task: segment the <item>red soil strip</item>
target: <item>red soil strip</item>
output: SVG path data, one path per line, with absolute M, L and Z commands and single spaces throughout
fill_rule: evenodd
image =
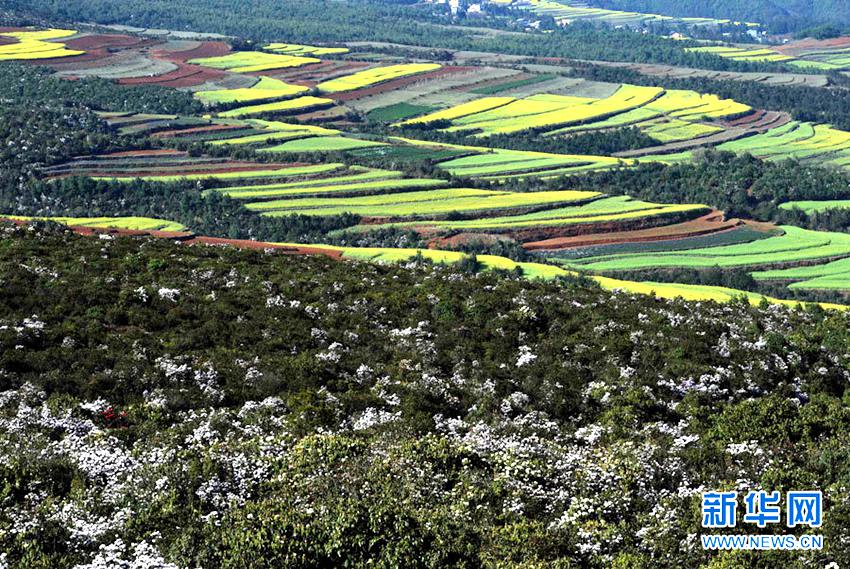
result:
M 832 49 L 850 47 L 850 37 L 842 37 L 823 40 L 807 39 L 793 42 L 773 48 L 778 52 L 790 55 L 799 55 L 803 52 L 821 49 Z
M 150 138 L 172 138 L 195 134 L 213 132 L 244 129 L 244 126 L 240 125 L 230 125 L 214 124 L 214 125 L 195 127 L 184 129 L 180 129 L 161 131 L 152 134 Z
M 302 82 L 317 83 L 337 77 L 350 74 L 363 69 L 369 67 L 369 63 L 361 62 L 322 61 L 324 62 L 295 68 L 276 70 L 270 70 L 264 74 L 289 82 Z
M 517 73 L 517 74 L 481 81 L 474 83 L 457 86 L 450 90 L 455 91 L 460 91 L 465 92 L 474 89 L 479 89 L 526 79 L 534 76 L 524 73 Z
M 151 149 L 149 150 L 136 150 L 111 153 L 97 156 L 98 159 L 124 158 L 129 157 L 171 156 L 186 156 L 188 152 L 170 149 Z
M 19 27 L 0 27 L 0 33 L 6 33 L 17 32 L 28 31 L 28 29 L 27 28 Z
M 74 56 L 35 60 L 31 61 L 40 65 L 48 65 L 57 71 L 63 71 L 67 70 L 71 71 L 82 68 L 77 64 L 88 62 L 96 62 L 105 59 L 111 55 L 111 54 L 106 48 L 100 49 L 89 50 L 82 54 Z
M 226 55 L 231 52 L 231 48 L 227 43 L 220 41 L 205 41 L 199 46 L 192 49 L 181 51 L 172 51 L 160 50 L 154 54 L 156 57 L 174 62 L 180 62 L 184 63 L 190 60 L 200 58 L 216 57 Z
M 748 126 L 753 123 L 758 121 L 765 115 L 766 111 L 762 110 L 757 110 L 757 111 L 743 117 L 738 118 L 730 121 L 725 121 L 724 124 L 731 127 L 736 126 Z
M 759 110 L 759 111 L 741 118 L 730 121 L 724 121 L 722 124 L 726 127 L 743 127 L 749 130 L 762 132 L 785 124 L 791 120 L 790 114 L 780 112 Z
M 230 246 L 242 249 L 248 249 L 261 250 L 270 249 L 287 254 L 308 255 L 324 255 L 336 259 L 342 259 L 342 251 L 333 250 L 320 247 L 304 247 L 300 246 L 296 247 L 257 241 L 219 238 L 199 236 L 183 242 L 190 244 L 199 244 L 217 246 Z
M 178 62 L 174 62 L 179 68 L 175 70 L 161 75 L 142 77 L 124 78 L 118 80 L 118 83 L 124 85 L 133 85 L 152 84 L 171 87 L 175 88 L 197 86 L 209 81 L 214 81 L 226 76 L 225 72 L 200 66 L 187 64 Z
M 19 43 L 16 39 L 8 37 L 0 36 L 0 45 L 11 45 L 9 44 Z
M 239 249 L 264 250 L 272 250 L 277 253 L 292 255 L 322 255 L 337 260 L 342 260 L 342 252 L 318 246 L 291 246 L 259 241 L 231 239 L 197 236 L 190 232 L 182 232 L 147 230 L 138 230 L 107 228 L 98 228 L 83 226 L 68 226 L 73 232 L 83 236 L 108 235 L 123 237 L 150 237 L 175 240 L 183 244 L 194 245 L 219 246 L 227 246 Z M 0 221 L 10 222 L 20 226 L 27 225 L 28 220 L 9 219 L 0 217 Z
M 717 232 L 729 230 L 742 224 L 739 219 L 725 220 L 722 212 L 715 210 L 697 219 L 680 223 L 647 229 L 629 231 L 596 233 L 566 237 L 558 237 L 523 244 L 526 250 L 550 250 L 575 248 L 622 243 L 663 241 L 712 234 Z
M 131 36 L 114 34 L 97 34 L 60 42 L 65 44 L 69 49 L 80 50 L 90 50 L 110 48 L 124 48 L 135 47 L 146 42 L 143 39 Z
M 263 164 L 239 162 L 221 163 L 207 163 L 193 164 L 189 161 L 186 165 L 172 166 L 158 166 L 153 163 L 150 167 L 131 170 L 109 170 L 109 164 L 104 164 L 104 170 L 96 170 L 90 167 L 83 168 L 70 173 L 63 173 L 50 178 L 55 179 L 76 176 L 130 178 L 156 176 L 171 176 L 184 174 L 189 175 L 208 175 L 213 176 L 217 174 L 236 173 L 250 173 L 256 171 L 282 169 L 303 166 L 307 164 Z M 286 177 L 286 173 L 282 172 L 279 177 Z
M 330 94 L 327 96 L 338 101 L 348 101 L 378 94 L 403 88 L 416 83 L 433 79 L 456 73 L 467 72 L 474 69 L 473 67 L 447 66 L 440 69 L 430 72 L 400 78 L 389 81 L 370 87 L 342 93 Z

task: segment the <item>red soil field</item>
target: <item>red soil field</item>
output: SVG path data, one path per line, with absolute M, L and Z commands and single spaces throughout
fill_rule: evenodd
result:
M 264 72 L 265 74 L 287 82 L 296 82 L 300 84 L 317 83 L 332 78 L 350 74 L 370 66 L 370 64 L 363 62 L 331 61 L 323 61 L 323 62 L 309 65 L 297 68 L 285 69 L 274 71 Z
M 741 221 L 737 219 L 725 220 L 722 212 L 715 210 L 697 219 L 680 223 L 647 229 L 642 229 L 630 231 L 594 233 L 567 237 L 559 237 L 526 243 L 522 246 L 528 250 L 552 250 L 614 244 L 619 243 L 664 241 L 711 234 L 732 229 L 741 225 Z
M 145 43 L 154 43 L 140 38 L 131 36 L 115 34 L 97 34 L 73 39 L 64 42 L 69 49 L 80 50 L 90 50 L 108 48 L 122 48 L 135 47 Z
M 724 124 L 728 126 L 748 126 L 753 123 L 764 117 L 766 111 L 762 110 L 758 110 L 750 114 L 733 120 L 727 121 L 726 120 Z
M 8 37 L 2 36 L 0 36 L 0 45 L 10 45 L 8 44 L 18 43 L 16 39 Z
M 825 40 L 807 39 L 793 42 L 780 46 L 775 47 L 776 51 L 790 55 L 798 55 L 802 52 L 820 49 L 828 49 L 845 48 L 850 47 L 850 37 L 844 36 Z
M 336 259 L 341 259 L 343 254 L 339 251 L 318 247 L 295 247 L 264 242 L 257 241 L 219 238 L 199 236 L 185 241 L 184 242 L 188 244 L 198 244 L 218 246 L 230 246 L 242 249 L 257 249 L 261 250 L 270 249 L 286 254 L 309 255 L 324 255 Z
M 221 41 L 205 41 L 198 47 L 193 49 L 181 51 L 169 51 L 161 50 L 154 54 L 156 56 L 160 58 L 175 62 L 185 62 L 192 59 L 222 56 L 231 52 L 230 46 L 226 43 Z
M 452 66 L 447 66 L 431 72 L 400 78 L 375 85 L 370 87 L 342 93 L 330 94 L 325 96 L 342 102 L 369 96 L 385 92 L 399 89 L 418 82 L 434 79 L 451 74 L 470 71 L 475 68 L 470 67 Z
M 118 83 L 124 85 L 134 85 L 151 84 L 175 88 L 197 86 L 209 81 L 214 81 L 225 76 L 224 72 L 200 66 L 187 64 L 180 62 L 172 62 L 176 65 L 178 65 L 178 69 L 161 75 L 144 77 L 123 78 L 118 80 Z M 155 57 L 162 59 L 160 55 Z

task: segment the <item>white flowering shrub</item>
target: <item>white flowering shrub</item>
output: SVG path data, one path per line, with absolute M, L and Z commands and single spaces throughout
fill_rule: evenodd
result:
M 146 569 L 324 567 L 500 567 L 679 568 L 844 566 L 850 564 L 850 505 L 847 492 L 850 372 L 849 316 L 819 311 L 668 301 L 554 283 L 535 283 L 494 275 L 469 276 L 441 266 L 380 267 L 125 239 L 102 241 L 13 232 L 0 240 L 0 568 Z M 706 489 L 786 489 L 800 485 L 824 491 L 826 550 L 806 555 L 709 556 L 699 548 L 699 494 Z

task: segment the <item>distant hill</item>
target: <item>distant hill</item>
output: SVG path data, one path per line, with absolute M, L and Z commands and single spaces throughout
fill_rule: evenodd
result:
M 725 18 L 762 23 L 775 32 L 796 31 L 813 25 L 829 23 L 850 25 L 850 0 L 661 0 L 590 0 L 588 4 L 602 8 L 662 14 L 676 16 Z

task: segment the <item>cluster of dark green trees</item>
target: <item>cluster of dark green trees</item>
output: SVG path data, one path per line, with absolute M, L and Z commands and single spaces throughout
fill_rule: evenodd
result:
M 849 227 L 846 221 L 827 227 L 800 217 L 777 206 L 787 201 L 848 199 L 850 195 L 850 177 L 844 172 L 834 169 L 806 166 L 794 161 L 768 162 L 746 155 L 706 150 L 697 153 L 694 162 L 671 165 L 647 163 L 634 168 L 623 168 L 575 177 L 560 181 L 571 187 L 586 189 L 617 195 L 625 194 L 641 199 L 666 203 L 703 203 L 725 211 L 728 216 L 784 223 L 794 219 L 802 223 L 796 224 L 815 229 L 846 231 Z
M 0 77 L 5 78 L 0 83 L 0 100 L 21 102 L 33 105 L 46 103 L 71 107 L 84 106 L 95 110 L 106 111 L 169 114 L 200 114 L 204 107 L 188 93 L 160 86 L 144 85 L 130 87 L 119 85 L 109 79 L 87 78 L 71 81 L 55 76 L 48 67 L 11 63 L 0 63 Z
M 779 64 L 739 62 L 706 53 L 692 53 L 682 49 L 697 43 L 673 41 L 655 35 L 583 24 L 571 25 L 564 29 L 552 24 L 546 33 L 503 33 L 481 34 L 479 30 L 444 26 L 450 22 L 430 5 L 408 2 L 329 0 L 308 1 L 300 0 L 262 0 L 235 4 L 226 0 L 141 0 L 135 3 L 117 3 L 110 0 L 89 0 L 71 5 L 60 0 L 3 0 L 1 4 L 39 17 L 153 28 L 214 32 L 251 39 L 257 42 L 282 40 L 308 42 L 380 41 L 432 47 L 439 50 L 456 49 L 489 51 L 539 57 L 555 57 L 672 64 L 723 70 L 748 71 L 783 69 Z M 509 31 L 516 26 L 517 17 L 470 21 L 473 26 L 488 26 L 497 30 Z
M 0 389 L 3 393 L 0 528 L 0 548 L 10 569 L 70 568 L 90 561 L 101 543 L 155 541 L 157 550 L 179 567 L 373 567 L 462 568 L 806 567 L 814 558 L 780 552 L 747 552 L 713 557 L 687 546 L 699 530 L 697 486 L 725 488 L 743 477 L 771 489 L 823 488 L 826 496 L 826 551 L 813 553 L 819 565 L 850 559 L 844 536 L 850 514 L 841 489 L 848 471 L 847 316 L 839 313 L 758 309 L 743 302 L 728 306 L 698 305 L 610 293 L 582 285 L 532 282 L 489 274 L 467 277 L 450 268 L 388 267 L 124 238 L 108 242 L 57 232 L 4 229 L 0 244 Z M 64 516 L 49 516 L 53 510 L 79 505 L 107 518 L 126 506 L 134 515 L 89 541 L 76 541 Z M 106 444 L 97 461 L 117 461 L 105 480 L 71 453 L 55 454 L 56 441 L 74 439 L 73 427 L 90 420 L 105 432 L 75 444 Z M 213 371 L 220 398 L 213 404 L 188 373 L 163 371 L 163 360 Z M 371 409 L 390 413 L 394 420 L 350 429 L 339 426 Z M 592 516 L 554 523 L 575 500 L 588 505 Z M 664 540 L 641 536 L 665 508 Z M 215 509 L 203 496 L 232 490 L 241 497 Z M 84 403 L 103 399 L 113 408 L 109 417 Z M 148 471 L 121 457 L 132 454 L 152 463 Z M 607 544 L 604 552 L 580 547 L 592 539 Z M 255 475 L 261 483 L 240 490 L 239 481 Z M 97 491 L 106 484 L 115 489 L 108 503 Z M 126 487 L 120 485 L 130 467 L 138 474 Z M 754 449 L 745 454 L 726 451 L 732 444 Z M 439 425 L 455 420 L 455 436 Z M 566 494 L 553 512 L 551 497 Z M 238 466 L 262 464 L 255 474 Z M 190 444 L 202 435 L 215 443 Z M 32 505 L 34 488 L 44 503 Z
M 487 145 L 495 148 L 569 154 L 608 155 L 624 151 L 656 146 L 660 143 L 636 127 L 623 127 L 596 132 L 579 133 L 566 137 L 546 137 L 534 129 L 516 133 L 491 135 L 487 137 Z M 458 132 L 447 132 L 439 130 L 451 126 L 450 121 L 437 121 L 430 123 L 425 123 L 417 127 L 413 126 L 401 128 L 402 136 L 452 144 L 465 145 L 480 144 L 480 139 L 476 139 L 474 131 Z M 400 129 L 393 129 L 393 134 L 398 134 Z

